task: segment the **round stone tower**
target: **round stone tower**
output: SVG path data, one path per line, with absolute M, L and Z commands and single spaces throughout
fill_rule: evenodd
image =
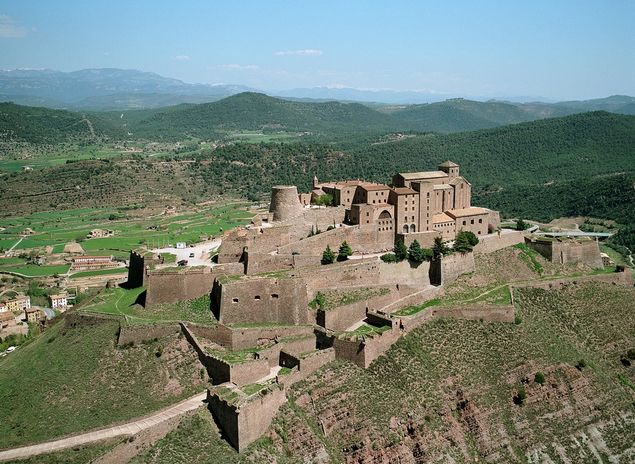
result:
M 296 186 L 290 186 L 281 185 L 272 187 L 271 203 L 269 212 L 273 213 L 273 221 L 283 221 L 297 216 L 302 213 L 302 206 L 300 202 Z

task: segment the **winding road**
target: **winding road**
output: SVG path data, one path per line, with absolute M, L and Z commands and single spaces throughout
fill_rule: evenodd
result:
M 167 420 L 198 408 L 205 405 L 206 391 L 162 410 L 151 415 L 136 419 L 126 423 L 60 439 L 32 445 L 0 451 L 0 461 L 5 461 L 25 458 L 57 451 L 120 436 L 134 435 Z

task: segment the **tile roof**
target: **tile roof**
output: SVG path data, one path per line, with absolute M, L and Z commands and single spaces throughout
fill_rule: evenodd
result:
M 454 219 L 448 215 L 444 213 L 440 213 L 432 216 L 432 224 L 449 222 L 454 222 Z
M 476 207 L 469 207 L 467 208 L 457 209 L 446 211 L 447 214 L 455 218 L 460 217 L 472 216 L 477 215 L 488 214 L 490 210 L 484 208 Z
M 399 173 L 404 179 L 409 180 L 426 179 L 431 178 L 446 177 L 449 175 L 442 171 L 427 171 L 423 172 Z

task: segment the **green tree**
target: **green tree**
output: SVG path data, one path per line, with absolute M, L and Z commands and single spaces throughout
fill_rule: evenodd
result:
M 348 257 L 352 255 L 353 253 L 352 249 L 345 240 L 340 246 L 337 258 L 338 261 L 346 261 Z
M 541 385 L 545 383 L 545 377 L 544 373 L 540 372 L 538 372 L 535 374 L 534 381 L 537 383 Z
M 448 254 L 450 250 L 448 248 L 441 237 L 436 237 L 434 240 L 434 244 L 432 250 L 434 259 L 438 259 L 444 255 Z
M 404 243 L 403 239 L 399 238 L 396 242 L 394 248 L 394 253 L 396 257 L 397 261 L 403 261 L 403 260 L 408 258 L 408 250 Z
M 317 196 L 313 202 L 315 205 L 326 206 L 331 206 L 333 203 L 333 196 L 329 194 L 325 194 Z
M 425 256 L 424 249 L 422 248 L 417 240 L 414 240 L 408 249 L 408 259 L 415 263 L 421 263 L 425 260 Z
M 516 230 L 525 230 L 530 226 L 522 219 L 518 219 L 516 222 Z
M 333 263 L 335 259 L 335 255 L 328 245 L 324 251 L 322 256 L 321 263 L 324 265 L 331 264 Z
M 476 244 L 478 244 L 479 239 L 475 234 L 469 231 L 460 231 L 457 235 L 454 244 L 453 249 L 458 252 L 464 253 L 471 252 Z

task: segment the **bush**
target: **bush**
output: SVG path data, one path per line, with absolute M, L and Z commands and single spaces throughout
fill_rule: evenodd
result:
M 582 371 L 587 365 L 586 361 L 584 359 L 580 359 L 577 363 L 575 367 L 580 371 Z
M 626 355 L 629 360 L 635 360 L 635 348 L 632 348 L 627 351 Z
M 528 227 L 529 229 L 529 224 L 528 224 L 522 219 L 518 219 L 516 222 L 516 230 L 521 230 L 519 231 L 526 230 Z
M 514 404 L 518 405 L 522 405 L 526 399 L 526 391 L 523 385 L 520 385 L 517 391 L 516 395 L 514 395 L 513 400 Z
M 387 263 L 393 263 L 398 261 L 397 258 L 397 256 L 393 253 L 386 253 L 380 257 L 381 260 Z
M 534 377 L 535 384 L 536 383 L 542 385 L 545 383 L 545 377 L 543 373 L 541 372 L 537 372 Z
M 515 324 L 517 325 L 521 324 L 523 320 L 522 319 L 520 316 L 516 315 L 514 321 Z
M 335 255 L 328 245 L 327 244 L 327 248 L 324 251 L 322 256 L 321 263 L 324 265 L 332 264 L 333 263 L 335 259 Z
M 471 252 L 473 249 L 473 247 L 477 245 L 479 241 L 478 237 L 472 232 L 468 231 L 459 231 L 456 237 L 454 245 L 454 250 L 463 253 Z
M 333 203 L 333 196 L 329 194 L 322 194 L 324 195 L 317 196 L 313 202 L 313 204 L 321 206 L 331 206 Z
M 346 261 L 348 257 L 352 255 L 353 254 L 352 249 L 347 243 L 345 240 L 340 246 L 337 258 L 338 261 Z
M 312 309 L 321 309 L 325 307 L 326 303 L 326 297 L 321 292 L 317 292 L 313 300 L 309 303 L 309 307 Z
M 433 256 L 436 260 L 437 259 L 441 257 L 450 253 L 450 251 L 443 241 L 442 237 L 438 237 L 434 239 L 434 243 L 432 251 L 433 251 Z

